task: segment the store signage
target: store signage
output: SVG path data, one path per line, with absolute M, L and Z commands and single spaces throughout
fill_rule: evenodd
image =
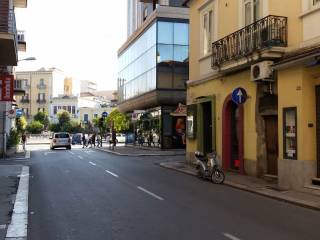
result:
M 233 90 L 232 95 L 232 101 L 236 103 L 237 104 L 242 104 L 246 102 L 247 98 L 247 94 L 245 89 L 243 88 L 237 88 Z
M 13 101 L 13 90 L 14 76 L 12 75 L 0 75 L 0 84 L 1 88 L 0 95 L 0 101 Z

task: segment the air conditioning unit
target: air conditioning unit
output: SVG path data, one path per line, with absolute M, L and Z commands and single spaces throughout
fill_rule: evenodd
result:
M 251 81 L 255 82 L 258 81 L 267 81 L 271 82 L 274 81 L 274 77 L 273 70 L 271 67 L 273 65 L 273 61 L 264 61 L 260 62 L 251 66 Z

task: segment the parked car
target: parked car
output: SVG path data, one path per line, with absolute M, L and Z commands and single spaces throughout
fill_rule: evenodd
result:
M 57 133 L 53 133 L 52 137 L 51 138 L 50 149 L 52 150 L 56 148 L 62 148 L 62 147 L 70 150 L 71 148 L 71 143 L 70 134 L 65 132 L 61 132 Z
M 76 133 L 78 134 L 73 134 L 72 137 L 72 142 L 71 140 L 72 145 L 79 144 L 83 143 L 82 142 L 82 134 L 80 133 Z
M 121 133 L 117 133 L 116 136 L 116 142 L 119 143 L 125 143 L 126 139 L 126 135 Z

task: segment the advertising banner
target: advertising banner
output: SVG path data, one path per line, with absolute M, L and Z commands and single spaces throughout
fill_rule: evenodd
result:
M 13 88 L 14 82 L 14 76 L 12 75 L 7 75 L 3 74 L 5 75 L 0 75 L 0 84 L 1 88 L 0 95 L 0 101 L 13 101 L 13 97 L 14 87 Z

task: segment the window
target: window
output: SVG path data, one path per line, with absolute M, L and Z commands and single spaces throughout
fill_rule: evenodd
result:
M 29 98 L 29 94 L 27 92 L 23 97 L 22 95 L 22 100 L 28 100 Z
M 72 114 L 75 114 L 75 106 L 72 106 Z
M 284 152 L 283 150 L 284 158 L 287 159 L 291 159 L 296 160 L 297 158 L 297 109 L 296 107 L 292 107 L 290 108 L 284 108 L 283 111 L 283 146 Z
M 57 106 L 54 106 L 53 109 L 53 114 L 56 115 L 57 113 Z
M 313 6 L 320 4 L 320 0 L 312 0 L 313 2 Z
M 67 109 L 68 112 L 71 113 L 71 106 L 68 106 Z
M 38 96 L 38 100 L 43 100 L 41 101 L 45 100 L 45 93 L 39 93 Z
M 205 12 L 202 17 L 202 22 L 203 48 L 203 54 L 205 55 L 211 52 L 212 34 L 212 26 L 213 16 L 213 12 L 214 11 L 210 10 L 206 12 Z
M 14 83 L 14 88 L 18 89 L 22 89 L 21 88 L 22 83 L 21 85 L 22 80 L 15 80 Z
M 98 114 L 94 114 L 94 118 L 97 118 L 98 116 Z
M 260 19 L 261 17 L 261 13 L 260 0 L 243 0 L 244 8 L 244 22 L 246 26 Z
M 83 117 L 84 122 L 88 122 L 88 114 L 84 114 L 84 119 Z
M 40 79 L 40 84 L 41 86 L 44 85 L 44 79 Z
M 38 112 L 42 111 L 41 110 L 41 108 L 38 108 Z
M 28 80 L 24 80 L 22 81 L 23 83 L 23 88 L 26 88 L 28 85 Z
M 158 24 L 158 43 L 167 44 L 173 44 L 173 23 L 171 22 L 163 22 L 159 21 Z

